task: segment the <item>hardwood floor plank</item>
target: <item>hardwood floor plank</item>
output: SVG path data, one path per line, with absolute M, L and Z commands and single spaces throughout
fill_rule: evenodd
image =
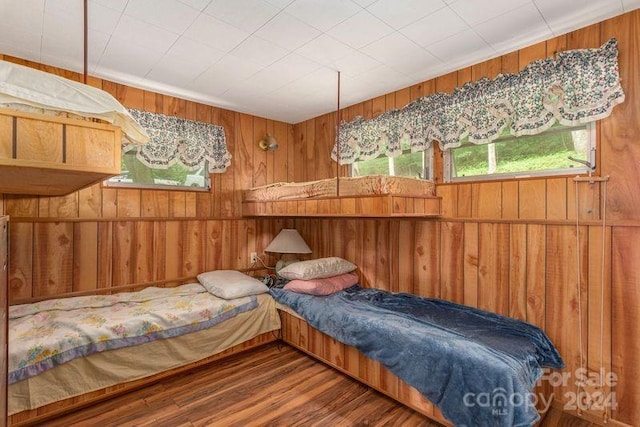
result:
M 42 425 L 57 427 L 88 426 L 137 426 L 199 427 L 204 426 L 285 426 L 289 427 L 306 426 L 378 426 L 441 427 L 441 425 L 406 407 L 328 366 L 318 362 L 295 348 L 279 343 L 271 343 L 174 377 L 167 378 L 159 382 L 53 420 Z M 569 426 L 574 427 L 591 427 L 590 423 L 555 410 L 547 416 L 541 427 Z

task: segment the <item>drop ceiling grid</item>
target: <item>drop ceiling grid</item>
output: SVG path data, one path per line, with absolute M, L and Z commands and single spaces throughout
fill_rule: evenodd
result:
M 335 109 L 337 70 L 342 72 L 342 104 L 347 106 L 528 45 L 640 7 L 639 0 L 449 0 L 89 0 L 89 71 L 98 77 L 293 124 Z M 82 72 L 82 13 L 80 0 L 0 0 L 0 52 Z

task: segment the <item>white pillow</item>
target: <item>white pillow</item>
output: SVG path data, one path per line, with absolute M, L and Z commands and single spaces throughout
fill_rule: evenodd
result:
M 285 267 L 278 271 L 277 274 L 285 278 L 293 280 L 295 279 L 308 280 L 331 277 L 350 272 L 356 269 L 356 265 L 339 257 L 330 257 L 312 260 L 296 262 Z
M 260 281 L 236 270 L 215 270 L 197 275 L 198 281 L 212 294 L 220 298 L 227 299 L 234 299 L 268 292 L 268 287 Z

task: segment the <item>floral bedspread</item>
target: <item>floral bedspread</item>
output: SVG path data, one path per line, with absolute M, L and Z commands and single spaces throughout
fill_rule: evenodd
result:
M 39 303 L 20 305 L 10 307 L 9 336 L 10 345 L 9 364 L 9 383 L 13 383 L 35 375 L 76 358 L 103 351 L 141 344 L 159 339 L 169 338 L 211 327 L 240 313 L 254 309 L 259 305 L 255 296 L 226 300 L 214 296 L 199 284 L 190 284 L 172 288 L 147 288 L 142 291 L 101 296 L 76 297 L 43 301 Z

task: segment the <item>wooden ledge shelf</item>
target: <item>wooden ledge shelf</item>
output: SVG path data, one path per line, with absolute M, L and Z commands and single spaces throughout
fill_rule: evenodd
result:
M 293 217 L 394 217 L 437 217 L 441 215 L 441 198 L 433 196 L 411 196 L 387 194 L 378 195 L 336 197 L 329 197 L 313 199 L 302 199 L 271 201 L 243 201 L 243 216 L 254 217 L 288 216 Z
M 0 193 L 58 196 L 70 193 L 120 173 L 121 139 L 121 129 L 115 126 L 85 120 L 31 113 L 7 109 L 0 109 Z

